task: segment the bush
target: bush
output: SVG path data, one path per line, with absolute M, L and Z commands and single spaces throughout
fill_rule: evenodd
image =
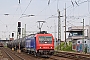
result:
M 72 51 L 72 42 L 69 42 L 69 44 L 66 44 L 66 48 L 65 46 L 65 42 L 61 42 L 61 48 L 60 50 L 62 51 Z M 57 46 L 55 49 L 59 50 L 59 48 L 60 46 Z

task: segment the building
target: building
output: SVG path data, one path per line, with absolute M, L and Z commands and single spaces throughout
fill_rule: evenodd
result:
M 86 27 L 85 25 L 83 30 L 83 27 L 84 26 L 75 26 L 69 27 L 67 32 L 69 32 L 68 39 L 67 37 L 67 42 L 70 41 L 72 41 L 72 50 L 77 50 L 77 42 L 78 40 L 89 39 L 89 26 L 87 24 Z M 84 35 L 83 33 L 84 30 Z
M 0 40 L 0 43 L 4 44 L 3 45 L 3 46 L 7 46 L 7 43 L 11 40 Z
M 84 39 L 84 45 L 83 44 L 83 40 L 82 39 L 78 39 L 80 40 L 77 40 L 77 46 L 76 47 L 78 48 L 76 48 L 78 52 L 82 52 L 83 50 L 83 46 L 84 46 L 84 52 L 86 47 L 87 49 L 87 53 L 90 53 L 90 40 L 88 39 Z

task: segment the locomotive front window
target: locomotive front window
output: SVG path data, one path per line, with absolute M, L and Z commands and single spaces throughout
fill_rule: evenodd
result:
M 39 39 L 39 43 L 44 44 L 51 44 L 52 42 L 52 37 L 50 36 L 40 36 Z

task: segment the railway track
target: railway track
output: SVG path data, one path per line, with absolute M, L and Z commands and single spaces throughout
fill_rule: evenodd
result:
M 71 59 L 66 58 L 62 57 L 54 56 L 53 55 L 49 57 L 43 57 L 41 56 L 37 57 L 39 56 L 35 57 L 34 55 L 28 54 L 24 52 L 21 52 L 24 54 L 29 56 L 26 57 L 32 57 L 36 59 L 34 60 L 73 60 Z M 29 60 L 29 59 L 28 58 L 28 60 Z M 31 58 L 31 60 L 32 60 L 32 59 Z
M 20 56 L 16 54 L 11 52 L 12 51 L 6 50 L 2 48 L 2 51 L 5 52 L 8 57 L 7 59 L 10 60 L 26 60 Z
M 0 50 L 3 50 L 1 51 L 0 52 L 0 57 L 4 58 L 4 60 L 90 60 L 90 55 L 80 54 L 73 53 L 65 52 L 56 52 L 56 54 L 55 54 L 52 56 L 51 56 L 48 58 L 36 57 L 29 54 L 23 52 L 21 53 L 20 54 L 15 51 L 10 50 L 12 49 L 6 48 L 0 48 Z M 6 54 L 6 57 L 1 57 L 4 55 L 5 56 Z M 2 53 L 3 53 L 3 54 L 2 55 Z M 22 59 L 22 57 L 23 57 L 23 58 Z
M 90 60 L 90 55 L 77 53 L 65 52 L 56 52 L 56 54 L 54 56 L 62 57 L 71 59 L 76 60 Z
M 34 56 L 31 56 L 31 55 L 23 52 L 22 53 L 17 53 L 16 51 L 12 51 L 11 49 L 7 48 L 0 49 L 3 50 L 2 53 L 5 56 L 6 55 L 6 57 L 3 57 L 3 58 L 7 58 L 8 60 L 41 60 L 39 58 L 36 58 Z M 4 50 L 5 50 L 6 52 L 10 53 L 11 58 L 8 56 L 7 53 L 4 52 Z M 11 54 L 14 54 L 16 57 L 14 57 L 15 59 L 12 59 L 13 57 Z M 5 49 L 3 50 L 3 49 Z
M 48 59 L 51 60 L 73 60 L 71 59 L 70 59 L 62 57 L 54 56 L 52 56 Z
M 34 55 L 23 52 L 21 53 L 28 54 L 28 56 L 30 56 L 36 58 L 36 60 L 55 60 L 57 59 L 49 56 L 51 55 L 45 56 L 34 56 Z M 60 60 L 60 57 L 59 58 Z
M 54 56 L 52 56 L 48 58 L 40 58 L 40 60 L 72 60 L 74 59 L 70 59 L 62 57 Z

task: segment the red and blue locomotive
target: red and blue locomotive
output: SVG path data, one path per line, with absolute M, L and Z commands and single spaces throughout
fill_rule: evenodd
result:
M 42 31 L 35 34 L 32 34 L 17 40 L 13 40 L 12 43 L 9 43 L 13 45 L 12 47 L 14 48 L 15 47 L 17 49 L 19 49 L 19 42 L 20 44 L 20 49 L 23 50 L 23 49 L 29 53 L 31 54 L 38 55 L 52 55 L 54 52 L 54 38 L 52 34 L 46 32 L 46 31 Z M 10 45 L 8 44 L 8 46 L 12 46 Z

